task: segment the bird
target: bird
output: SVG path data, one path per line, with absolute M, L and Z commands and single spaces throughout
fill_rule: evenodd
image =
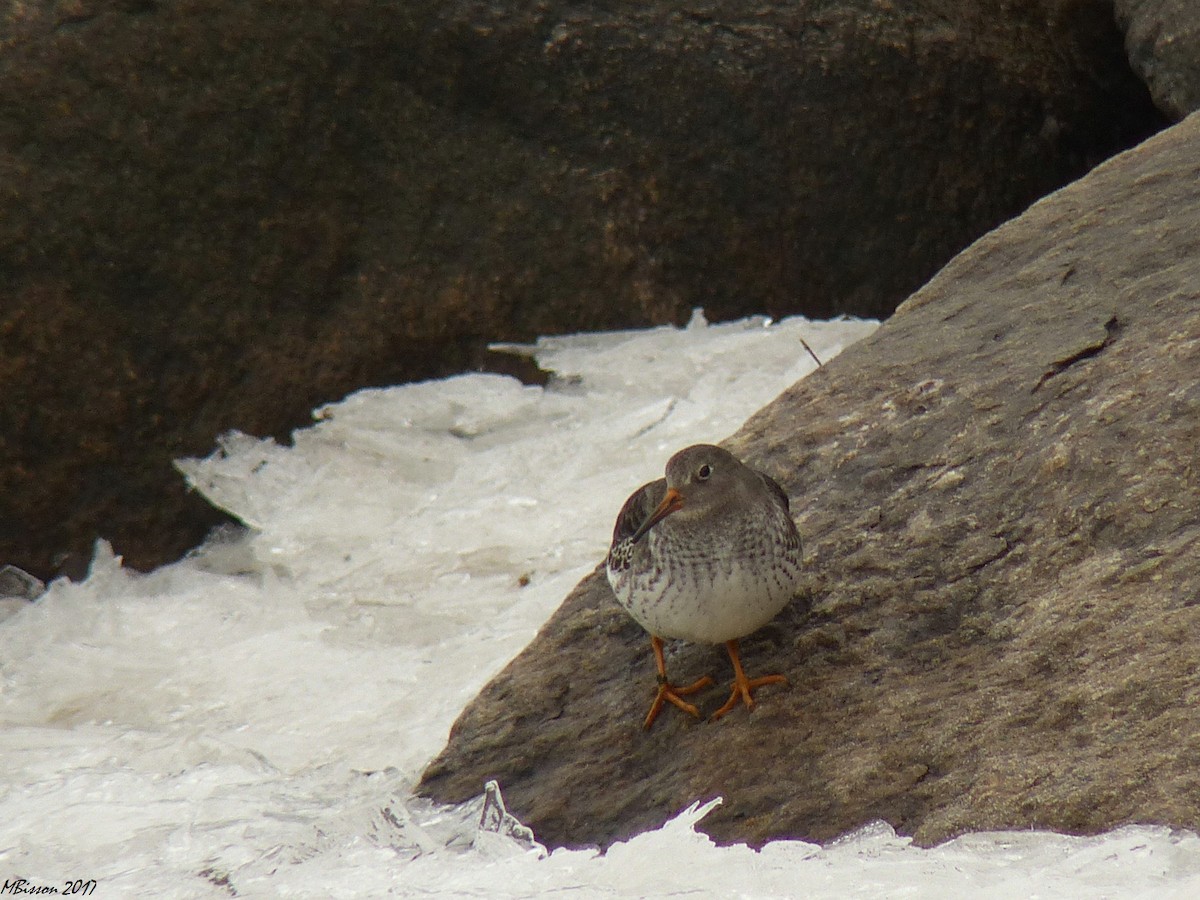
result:
M 607 578 L 619 603 L 650 636 L 658 677 L 658 692 L 642 726 L 649 730 L 666 702 L 699 719 L 698 707 L 683 699 L 715 683 L 708 675 L 686 686 L 673 685 L 666 676 L 664 638 L 724 645 L 734 668 L 734 680 L 728 701 L 710 717 L 716 721 L 742 703 L 754 709 L 753 691 L 762 686 L 787 682 L 783 674 L 748 678 L 741 664 L 738 641 L 768 623 L 787 605 L 799 587 L 802 571 L 802 545 L 785 491 L 769 476 L 746 465 L 725 449 L 712 444 L 697 444 L 676 452 L 666 463 L 665 477 L 642 486 L 627 499 L 618 515 L 605 567 Z

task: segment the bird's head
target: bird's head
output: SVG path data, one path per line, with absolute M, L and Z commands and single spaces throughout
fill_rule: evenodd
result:
M 633 534 L 632 541 L 637 542 L 658 523 L 670 515 L 693 519 L 712 515 L 727 506 L 755 478 L 754 473 L 727 451 L 714 445 L 698 444 L 684 449 L 673 455 L 666 465 L 666 492 L 658 506 Z

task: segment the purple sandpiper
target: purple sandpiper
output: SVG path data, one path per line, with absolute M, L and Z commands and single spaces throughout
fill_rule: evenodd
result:
M 772 478 L 743 464 L 729 452 L 715 445 L 698 444 L 677 452 L 666 464 L 666 477 L 644 485 L 628 498 L 618 516 L 605 570 L 618 602 L 650 635 L 658 673 L 658 692 L 643 725 L 650 729 L 665 701 L 698 718 L 699 710 L 682 698 L 714 683 L 707 675 L 688 686 L 673 686 L 667 678 L 663 649 L 664 637 L 726 645 L 735 676 L 729 700 L 711 716 L 714 721 L 734 709 L 739 699 L 753 709 L 753 690 L 763 685 L 787 682 L 781 674 L 748 679 L 740 662 L 738 640 L 765 625 L 784 608 L 798 588 L 802 565 L 801 540 L 791 516 L 787 495 Z

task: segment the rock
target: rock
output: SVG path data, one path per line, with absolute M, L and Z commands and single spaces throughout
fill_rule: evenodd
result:
M 790 687 L 761 690 L 756 711 L 736 711 L 715 724 L 672 714 L 644 733 L 640 720 L 654 686 L 648 640 L 617 605 L 600 571 L 583 580 L 531 643 L 465 710 L 418 791 L 451 804 L 479 794 L 485 781 L 497 779 L 511 811 L 548 846 L 606 844 L 660 823 L 696 799 L 725 798 L 703 825 L 718 841 L 825 840 L 878 818 L 927 845 L 973 830 L 1040 828 L 1089 833 L 1136 821 L 1200 829 L 1200 461 L 1200 113 L 1050 196 L 960 254 L 877 331 L 756 414 L 726 445 L 787 488 L 811 565 L 804 597 L 741 647 L 749 671 L 787 673 Z M 670 666 L 682 682 L 706 673 L 730 677 L 720 649 L 681 644 Z M 721 683 L 697 701 L 710 712 L 726 697 Z
M 1077 1 L 1000 2 L 701 4 L 481 3 L 470 0 L 316 0 L 289 8 L 224 0 L 75 0 L 11 4 L 0 16 L 0 543 L 0 559 L 48 578 L 68 551 L 79 570 L 101 534 L 134 566 L 156 565 L 189 547 L 220 517 L 184 492 L 170 459 L 208 453 L 217 434 L 232 428 L 282 439 L 318 405 L 356 389 L 484 366 L 487 341 L 526 340 L 542 334 L 684 320 L 699 305 L 713 321 L 749 312 L 885 314 L 970 240 L 1164 122 L 1127 63 L 1112 19 Z
M 1147 84 L 1156 103 L 1163 112 L 1174 119 L 1180 119 L 1200 108 L 1200 2 L 1196 0 L 1115 0 L 1114 5 L 1118 24 L 1123 29 L 1128 56 L 1134 69 Z

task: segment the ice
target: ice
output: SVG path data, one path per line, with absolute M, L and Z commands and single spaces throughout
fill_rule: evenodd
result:
M 32 575 L 15 566 L 9 565 L 0 566 L 0 599 L 35 599 L 43 593 L 45 588 L 44 583 Z
M 97 879 L 96 897 L 355 897 L 389 895 L 520 897 L 543 893 L 612 897 L 688 894 L 755 897 L 1010 896 L 1194 896 L 1200 889 L 1200 845 L 1191 833 L 1141 826 L 1087 839 L 1040 833 L 974 835 L 922 850 L 878 822 L 825 847 L 790 840 L 762 848 L 718 847 L 703 833 L 703 818 L 719 797 L 663 813 L 664 825 L 609 849 L 546 852 L 504 808 L 500 785 L 460 808 L 445 809 L 414 797 L 412 787 L 464 705 L 530 638 L 581 576 L 603 557 L 616 511 L 630 490 L 659 474 L 669 453 L 691 442 L 721 440 L 757 409 L 815 366 L 805 344 L 825 361 L 873 329 L 872 322 L 753 319 L 712 326 L 698 313 L 687 327 L 544 339 L 521 349 L 554 375 L 544 389 L 487 374 L 360 392 L 319 410 L 290 446 L 236 433 L 221 436 L 208 459 L 179 461 L 187 482 L 248 526 L 222 529 L 185 560 L 143 576 L 132 572 L 100 541 L 86 582 L 55 581 L 34 604 L 22 586 L 0 620 L 0 879 L 61 888 L 68 879 Z
M 45 590 L 45 584 L 32 575 L 15 566 L 5 565 L 0 567 L 0 622 L 23 609 L 29 600 L 37 599 Z
M 497 781 L 490 780 L 484 784 L 483 804 L 477 831 L 472 844 L 474 850 L 509 857 L 513 843 L 525 848 L 538 858 L 543 858 L 547 855 L 546 848 L 537 842 L 531 829 L 526 826 L 508 812 Z M 498 847 L 498 852 L 491 848 Z

